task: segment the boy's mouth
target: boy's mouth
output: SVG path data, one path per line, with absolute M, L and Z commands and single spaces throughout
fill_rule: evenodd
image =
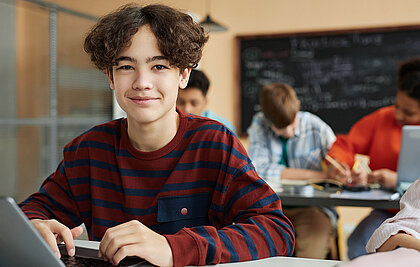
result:
M 158 98 L 152 97 L 129 97 L 130 100 L 139 105 L 144 105 L 149 104 L 157 100 L 158 100 Z

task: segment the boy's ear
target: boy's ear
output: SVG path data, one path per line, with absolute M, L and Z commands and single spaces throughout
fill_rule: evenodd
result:
M 179 88 L 182 89 L 183 89 L 187 86 L 189 78 L 191 72 L 191 68 L 186 68 L 181 72 L 180 77 Z
M 106 71 L 107 76 L 110 86 L 111 89 L 114 90 L 116 89 L 114 87 L 113 76 L 110 70 L 108 68 Z

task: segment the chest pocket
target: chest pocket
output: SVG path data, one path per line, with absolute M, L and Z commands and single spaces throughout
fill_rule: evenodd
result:
M 162 197 L 158 199 L 158 203 L 157 220 L 160 224 L 161 232 L 167 234 L 175 233 L 184 227 L 191 227 L 204 225 L 208 225 L 208 212 L 210 204 L 210 198 L 208 194 L 197 194 L 195 195 Z

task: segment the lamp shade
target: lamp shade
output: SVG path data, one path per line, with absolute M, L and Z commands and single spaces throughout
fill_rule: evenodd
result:
M 207 32 L 219 32 L 226 31 L 227 29 L 227 28 L 211 19 L 210 15 L 207 15 L 205 19 L 199 23 Z

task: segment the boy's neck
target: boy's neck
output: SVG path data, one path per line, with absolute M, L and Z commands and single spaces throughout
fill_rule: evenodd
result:
M 138 150 L 144 152 L 150 152 L 155 151 L 163 147 L 169 143 L 175 136 L 177 132 L 179 125 L 180 117 L 178 112 L 170 112 L 167 116 L 160 119 L 158 121 L 146 124 L 142 124 L 138 123 L 134 118 L 127 117 L 127 130 L 129 139 L 132 145 Z

